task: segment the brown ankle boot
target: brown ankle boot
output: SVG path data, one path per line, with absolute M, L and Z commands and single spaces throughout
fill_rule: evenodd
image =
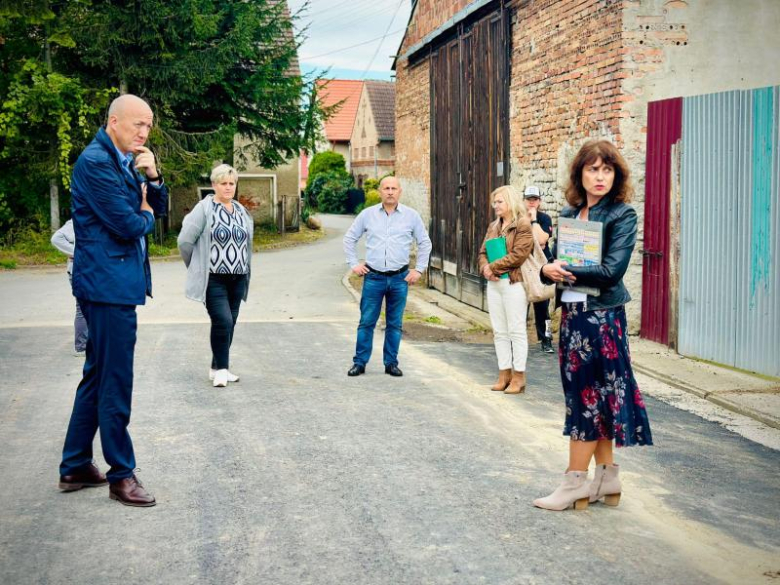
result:
M 525 391 L 526 385 L 526 380 L 524 372 L 513 372 L 510 383 L 504 391 L 507 394 L 519 394 Z
M 496 383 L 491 387 L 491 390 L 496 391 L 504 391 L 509 385 L 511 380 L 512 374 L 511 368 L 506 370 L 500 370 L 498 379 Z

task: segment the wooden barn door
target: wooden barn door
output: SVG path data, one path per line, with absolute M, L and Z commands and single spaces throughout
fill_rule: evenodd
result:
M 484 283 L 477 266 L 477 256 L 484 233 L 492 215 L 488 198 L 492 190 L 508 182 L 509 124 L 509 15 L 507 9 L 499 8 L 473 22 L 459 25 L 453 36 L 431 54 L 431 136 L 432 230 L 433 250 L 430 275 L 431 284 L 438 289 L 476 307 L 485 308 Z

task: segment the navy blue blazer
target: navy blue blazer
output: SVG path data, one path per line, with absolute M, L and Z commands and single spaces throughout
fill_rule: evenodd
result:
M 71 184 L 72 204 L 71 209 L 76 242 L 72 272 L 74 297 L 95 302 L 129 305 L 143 305 L 147 295 L 151 296 L 151 274 L 148 256 L 148 242 L 140 243 L 154 228 L 154 217 L 147 211 L 140 211 L 142 177 L 133 169 L 133 177 L 123 169 L 120 154 L 103 127 L 94 139 L 80 155 L 74 167 Z M 147 200 L 158 217 L 166 214 L 168 193 L 165 186 L 148 183 Z

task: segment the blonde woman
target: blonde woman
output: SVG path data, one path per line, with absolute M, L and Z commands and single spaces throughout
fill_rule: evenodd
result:
M 498 380 L 491 390 L 517 395 L 526 389 L 525 373 L 528 348 L 526 325 L 527 301 L 522 279 L 521 266 L 533 250 L 533 235 L 522 193 L 515 186 L 503 186 L 495 190 L 490 197 L 496 219 L 489 226 L 478 257 L 480 273 L 487 279 L 487 298 L 499 370 Z M 486 245 L 489 240 L 503 237 L 506 242 L 506 255 L 490 263 L 487 258 Z M 509 278 L 501 278 L 506 273 Z
M 246 209 L 235 199 L 238 175 L 235 169 L 225 163 L 212 169 L 211 180 L 215 195 L 205 197 L 184 219 L 177 245 L 188 268 L 185 293 L 188 298 L 205 304 L 211 320 L 210 340 L 212 351 L 212 360 L 209 375 L 214 387 L 225 387 L 230 382 L 238 382 L 240 377 L 229 370 L 229 354 L 241 301 L 247 299 L 251 268 L 253 233 L 253 219 Z

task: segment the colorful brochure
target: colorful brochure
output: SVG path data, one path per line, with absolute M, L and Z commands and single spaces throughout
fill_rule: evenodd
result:
M 602 260 L 602 254 L 603 226 L 602 222 L 585 221 L 569 218 L 560 218 L 558 225 L 557 250 L 557 258 L 573 266 L 583 266 L 600 265 Z M 599 296 L 600 292 L 598 288 L 559 283 L 558 288 L 585 293 L 591 296 Z

